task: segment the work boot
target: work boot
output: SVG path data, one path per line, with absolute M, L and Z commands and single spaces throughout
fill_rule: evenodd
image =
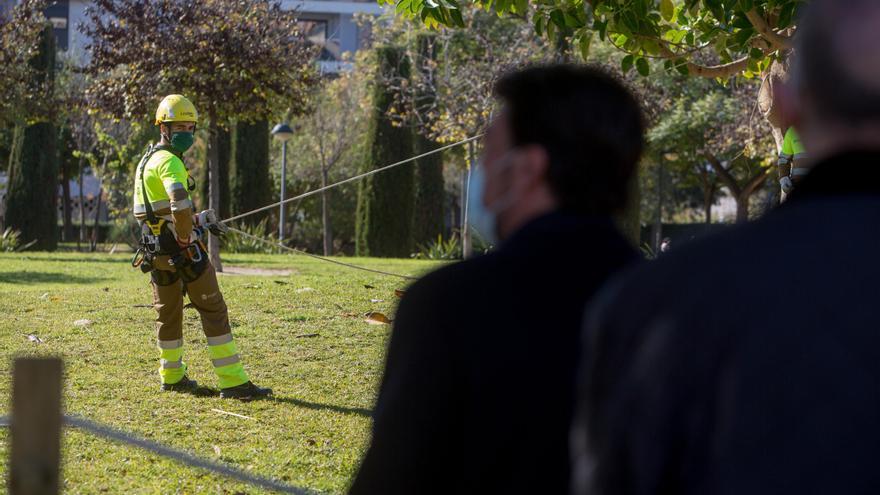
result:
M 170 384 L 163 383 L 161 387 L 161 391 L 188 392 L 194 392 L 198 387 L 197 381 L 189 379 L 185 374 L 182 379 L 176 383 Z
M 221 398 L 232 398 L 246 401 L 255 399 L 264 398 L 272 394 L 272 390 L 268 388 L 262 388 L 257 386 L 250 381 L 245 383 L 234 387 L 232 387 L 221 389 L 220 394 Z

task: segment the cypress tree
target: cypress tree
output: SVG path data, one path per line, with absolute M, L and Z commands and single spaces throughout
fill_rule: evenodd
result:
M 356 230 L 356 251 L 359 256 L 406 257 L 412 253 L 412 235 L 414 192 L 414 175 L 412 167 L 404 165 L 367 177 L 359 182 Z M 383 46 L 376 49 L 378 60 L 378 80 L 375 85 L 373 99 L 373 111 L 368 133 L 369 159 L 363 165 L 363 172 L 410 157 L 413 149 L 412 129 L 408 126 L 395 125 L 387 115 L 394 104 L 400 81 L 409 79 L 410 67 L 404 49 L 398 46 Z
M 443 232 L 443 212 L 444 198 L 443 157 L 441 152 L 417 160 L 414 167 L 415 181 L 415 205 L 413 209 L 413 238 L 416 245 L 427 244 L 436 240 L 437 236 Z M 418 59 L 416 64 L 422 84 L 418 85 L 418 93 L 416 97 L 416 107 L 425 117 L 427 126 L 431 124 L 431 111 L 435 108 L 437 98 L 432 78 L 432 67 L 436 60 L 436 36 L 425 32 L 417 37 L 417 47 Z M 437 148 L 439 144 L 419 133 L 414 136 L 414 155 L 419 155 Z
M 231 165 L 233 172 L 232 201 L 232 211 L 237 214 L 249 211 L 266 205 L 272 202 L 273 198 L 272 184 L 270 178 L 269 148 L 270 142 L 269 123 L 265 120 L 250 122 L 239 121 L 235 126 L 232 138 Z M 241 219 L 243 222 L 253 225 L 263 220 L 269 212 L 261 212 Z
M 31 66 L 35 68 L 33 86 L 41 90 L 44 107 L 31 114 L 24 115 L 15 127 L 9 165 L 9 183 L 6 204 L 6 224 L 21 232 L 21 239 L 25 243 L 35 240 L 34 249 L 43 250 L 56 250 L 58 237 L 57 192 L 58 176 L 57 135 L 52 119 L 51 105 L 55 63 L 55 39 L 51 27 L 47 25 L 42 34 L 38 52 L 31 61 Z
M 231 136 L 229 130 L 219 126 L 217 128 L 218 164 L 219 186 L 219 200 L 220 207 L 216 213 L 220 219 L 229 218 L 231 209 L 230 204 L 231 197 L 230 188 L 230 160 Z M 210 181 L 206 165 L 204 176 L 200 186 L 200 191 L 203 204 L 196 207 L 198 211 L 208 208 L 209 188 Z

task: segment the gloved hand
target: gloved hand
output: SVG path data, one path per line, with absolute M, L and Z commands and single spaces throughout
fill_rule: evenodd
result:
M 213 234 L 219 237 L 222 237 L 226 235 L 228 231 L 228 227 L 219 221 L 214 210 L 212 208 L 201 212 L 195 215 L 195 222 L 197 226 L 206 228 Z
M 785 176 L 779 179 L 780 184 L 782 192 L 786 194 L 790 194 L 794 187 L 793 183 L 790 177 Z

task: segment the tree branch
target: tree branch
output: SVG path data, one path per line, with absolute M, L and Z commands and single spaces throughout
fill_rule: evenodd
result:
M 793 48 L 793 43 L 791 38 L 780 34 L 774 31 L 767 22 L 755 8 L 754 8 L 745 13 L 747 18 L 759 34 L 775 48 L 781 50 L 787 50 Z
M 753 192 L 765 182 L 767 178 L 773 170 L 773 167 L 768 167 L 767 169 L 763 170 L 751 178 L 743 189 L 742 194 L 746 196 L 750 196 Z
M 740 197 L 743 191 L 733 176 L 712 153 L 705 152 L 707 153 L 703 154 L 725 185 L 730 190 L 734 197 Z

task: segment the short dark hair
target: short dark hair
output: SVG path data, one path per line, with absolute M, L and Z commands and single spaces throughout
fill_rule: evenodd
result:
M 795 54 L 795 76 L 801 89 L 809 93 L 821 117 L 852 125 L 870 122 L 880 122 L 880 89 L 857 80 L 837 53 L 842 49 L 879 50 L 879 46 L 843 47 L 835 39 L 848 27 L 858 29 L 872 29 L 862 21 L 871 17 L 864 14 L 871 10 L 880 8 L 876 0 L 826 0 L 817 2 L 807 7 L 798 29 L 798 49 Z
M 506 75 L 495 84 L 495 95 L 505 104 L 514 146 L 537 144 L 545 149 L 549 157 L 548 181 L 563 209 L 588 214 L 608 214 L 622 210 L 626 204 L 630 181 L 644 148 L 644 119 L 636 98 L 618 79 L 598 67 L 559 64 L 529 67 Z

